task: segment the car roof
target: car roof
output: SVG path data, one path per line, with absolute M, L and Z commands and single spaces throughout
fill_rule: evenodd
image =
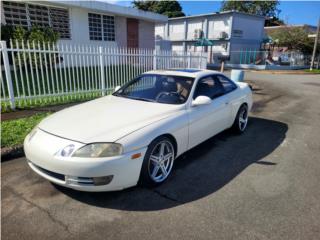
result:
M 143 73 L 146 74 L 155 74 L 164 75 L 179 76 L 183 76 L 188 77 L 197 78 L 205 76 L 212 74 L 221 74 L 220 72 L 211 70 L 201 69 L 183 68 L 175 68 L 177 69 L 173 69 L 155 70 L 150 71 Z

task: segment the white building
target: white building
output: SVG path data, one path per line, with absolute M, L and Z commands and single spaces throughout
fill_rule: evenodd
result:
M 167 22 L 167 17 L 163 15 L 153 13 L 139 10 L 134 8 L 120 6 L 101 1 L 70 1 L 49 0 L 45 1 L 1 1 L 1 24 L 19 25 L 29 29 L 32 25 L 43 26 L 50 26 L 61 35 L 58 43 L 94 44 L 138 48 L 154 48 L 154 31 L 156 23 L 163 23 Z
M 237 62 L 239 58 L 239 52 L 244 49 L 259 50 L 262 41 L 264 36 L 264 17 L 233 11 L 224 12 L 182 17 L 169 19 L 167 23 L 161 23 L 156 25 L 155 35 L 159 46 L 164 45 L 162 41 L 170 41 L 172 46 L 172 50 L 177 51 L 198 51 L 213 52 L 213 61 L 216 62 L 219 55 L 230 56 L 232 62 Z M 200 37 L 203 37 L 214 42 L 214 46 L 210 47 L 195 47 L 196 39 Z

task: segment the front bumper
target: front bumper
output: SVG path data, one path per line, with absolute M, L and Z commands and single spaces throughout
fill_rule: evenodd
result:
M 111 191 L 124 189 L 136 185 L 139 179 L 143 159 L 147 148 L 138 149 L 132 152 L 126 153 L 120 156 L 104 158 L 76 158 L 56 156 L 56 153 L 66 146 L 72 144 L 78 148 L 83 146 L 84 144 L 61 138 L 50 134 L 38 129 L 35 135 L 31 137 L 27 136 L 24 142 L 24 149 L 30 168 L 38 174 L 51 182 L 73 189 L 83 191 Z M 106 180 L 107 184 L 97 184 L 96 178 Z M 135 159 L 131 159 L 131 155 L 141 153 L 140 157 Z

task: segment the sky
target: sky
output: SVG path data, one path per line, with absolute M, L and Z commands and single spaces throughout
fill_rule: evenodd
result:
M 281 10 L 279 17 L 289 24 L 307 24 L 316 26 L 320 15 L 320 0 L 318 1 L 280 1 L 279 9 Z M 192 15 L 201 14 L 219 11 L 221 5 L 221 1 L 205 1 L 197 0 L 195 1 L 179 1 L 183 9 L 183 12 L 187 15 Z M 131 6 L 131 1 L 124 1 L 110 0 L 109 2 L 116 4 L 127 6 Z

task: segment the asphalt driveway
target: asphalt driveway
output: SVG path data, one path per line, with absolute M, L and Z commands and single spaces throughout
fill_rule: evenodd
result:
M 29 169 L 24 158 L 16 159 L 2 163 L 2 235 L 2 239 L 226 239 L 319 239 L 320 231 L 320 75 L 282 75 L 246 73 L 246 80 L 253 85 L 255 102 L 247 132 L 238 137 L 227 130 L 190 151 L 177 160 L 173 174 L 166 183 L 155 189 L 147 189 L 136 187 L 121 192 L 103 193 L 90 193 L 78 192 L 55 186 L 38 176 Z

